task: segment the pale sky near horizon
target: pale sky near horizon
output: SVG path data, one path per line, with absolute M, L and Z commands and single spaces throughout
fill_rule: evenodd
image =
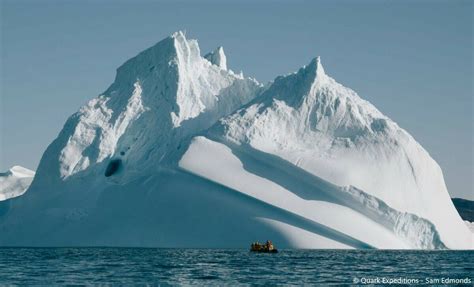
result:
M 326 72 L 342 84 L 351 88 L 413 135 L 441 166 L 451 196 L 474 199 L 473 158 L 473 1 L 465 1 L 205 1 L 198 3 L 194 1 L 165 2 L 151 1 L 15 1 L 1 0 L 1 30 L 0 171 L 4 171 L 16 164 L 35 170 L 45 149 L 58 134 L 67 118 L 90 99 L 105 91 L 113 81 L 116 68 L 129 58 L 178 30 L 185 30 L 188 37 L 198 39 L 202 55 L 220 45 L 225 47 L 229 68 L 266 83 L 279 75 L 295 71 L 319 54 Z

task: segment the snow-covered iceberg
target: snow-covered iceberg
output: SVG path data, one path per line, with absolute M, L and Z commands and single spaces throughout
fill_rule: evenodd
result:
M 0 245 L 89 245 L 185 247 L 244 247 L 255 240 L 269 238 L 283 247 L 316 248 L 382 248 L 467 249 L 472 247 L 472 235 L 455 210 L 448 195 L 441 170 L 434 160 L 410 135 L 351 90 L 342 86 L 326 74 L 318 57 L 295 73 L 277 78 L 266 86 L 229 70 L 222 46 L 202 58 L 197 41 L 187 39 L 183 33 L 177 32 L 123 64 L 118 70 L 114 83 L 102 94 L 91 101 L 68 119 L 63 129 L 44 154 L 31 187 L 23 196 L 0 203 Z

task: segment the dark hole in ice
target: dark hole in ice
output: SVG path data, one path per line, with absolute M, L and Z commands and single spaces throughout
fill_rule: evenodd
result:
M 106 169 L 105 174 L 106 177 L 109 177 L 114 174 L 118 172 L 122 165 L 122 161 L 119 159 L 113 159 L 115 160 L 111 160 Z
M 124 156 L 122 155 L 125 155 L 125 153 L 126 152 L 122 151 L 121 150 L 120 155 Z

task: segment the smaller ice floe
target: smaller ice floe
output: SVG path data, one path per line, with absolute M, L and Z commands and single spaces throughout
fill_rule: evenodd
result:
M 34 177 L 35 172 L 23 167 L 19 166 L 14 166 L 6 172 L 0 174 L 0 201 L 2 201 L 22 195 L 27 190 L 31 183 Z

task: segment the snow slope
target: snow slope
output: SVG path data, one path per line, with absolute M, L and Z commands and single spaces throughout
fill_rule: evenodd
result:
M 445 247 L 439 238 L 434 226 L 430 222 L 412 215 L 394 210 L 381 201 L 353 187 L 340 188 L 310 174 L 272 155 L 230 144 L 226 145 L 197 136 L 180 162 L 181 167 L 200 176 L 285 210 L 322 225 L 326 229 L 323 233 L 314 232 L 330 238 L 332 234 L 338 232 L 358 241 L 377 248 L 389 248 L 393 249 L 416 248 L 432 249 Z M 313 242 L 312 247 L 318 246 L 318 242 Z
M 129 60 L 119 68 L 114 82 L 103 94 L 92 100 L 69 118 L 58 136 L 45 151 L 32 184 L 27 193 L 12 200 L 0 202 L 0 245 L 55 246 L 96 246 L 227 247 L 246 247 L 251 241 L 271 239 L 282 247 L 315 248 L 415 248 L 434 249 L 471 247 L 472 235 L 456 213 L 447 193 L 440 168 L 414 139 L 370 104 L 326 75 L 318 58 L 295 73 L 280 77 L 265 87 L 256 81 L 230 71 L 222 46 L 202 58 L 196 40 L 187 40 L 183 33 L 177 32 Z
M 20 166 L 13 166 L 11 169 L 4 173 L 0 173 L 0 201 L 2 201 L 22 195 L 27 189 L 30 185 L 32 181 L 35 174 L 34 172 L 30 170 Z

